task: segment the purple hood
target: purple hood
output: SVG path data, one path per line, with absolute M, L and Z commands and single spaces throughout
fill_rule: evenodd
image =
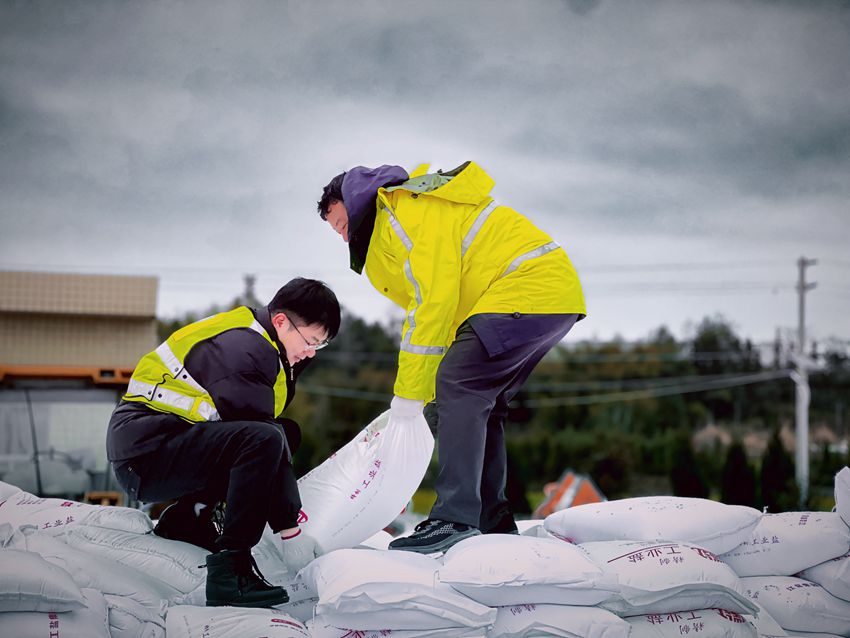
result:
M 376 168 L 358 166 L 351 169 L 344 176 L 341 190 L 348 217 L 349 248 L 352 270 L 360 274 L 363 268 L 375 220 L 377 192 L 379 188 L 401 184 L 408 179 L 408 174 L 401 166 L 383 165 Z

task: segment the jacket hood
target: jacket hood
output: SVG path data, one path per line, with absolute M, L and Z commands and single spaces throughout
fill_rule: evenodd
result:
M 341 190 L 348 217 L 349 249 L 352 269 L 360 275 L 362 271 L 375 220 L 377 191 L 381 188 L 400 184 L 408 180 L 408 173 L 401 166 L 383 165 L 376 168 L 358 166 L 347 171 L 344 177 Z

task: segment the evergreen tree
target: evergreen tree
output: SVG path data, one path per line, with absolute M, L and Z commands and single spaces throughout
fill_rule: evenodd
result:
M 749 462 L 746 456 L 745 450 L 741 442 L 736 440 L 730 446 L 727 452 L 721 478 L 721 501 L 727 504 L 757 506 L 757 491 L 756 474 L 754 469 Z
M 779 430 L 775 429 L 762 460 L 760 476 L 761 496 L 761 505 L 771 513 L 798 510 L 799 489 L 796 483 L 794 462 L 790 455 L 785 449 L 779 436 Z
M 690 433 L 686 430 L 682 430 L 675 438 L 671 449 L 670 470 L 670 479 L 674 495 L 686 497 L 707 498 L 709 494 L 708 484 L 698 463 L 692 447 Z

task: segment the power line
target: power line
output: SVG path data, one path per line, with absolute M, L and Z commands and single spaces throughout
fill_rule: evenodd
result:
M 767 381 L 785 378 L 789 378 L 792 371 L 789 369 L 729 377 L 710 381 L 689 383 L 673 386 L 625 392 L 606 393 L 579 397 L 558 397 L 531 399 L 522 402 L 522 405 L 529 407 L 542 407 L 597 404 L 629 401 L 677 395 L 747 385 Z

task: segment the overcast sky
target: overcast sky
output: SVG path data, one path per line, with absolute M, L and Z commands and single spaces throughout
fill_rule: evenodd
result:
M 820 260 L 807 274 L 819 287 L 807 295 L 807 324 L 812 337 L 850 339 L 850 6 L 847 2 L 547 1 L 343 2 L 0 2 L 0 269 L 157 275 L 160 279 L 158 310 L 163 317 L 228 301 L 241 292 L 243 274 L 257 274 L 257 293 L 266 300 L 293 275 L 315 276 L 329 282 L 348 309 L 370 320 L 402 315 L 347 266 L 347 248 L 314 211 L 323 184 L 353 165 L 400 164 L 409 169 L 424 161 L 445 170 L 472 158 L 496 179 L 495 197 L 527 215 L 564 245 L 583 279 L 590 317 L 575 328 L 572 339 L 642 338 L 662 324 L 682 338 L 706 315 L 722 314 L 744 336 L 760 342 L 797 328 L 796 260 L 802 255 Z

